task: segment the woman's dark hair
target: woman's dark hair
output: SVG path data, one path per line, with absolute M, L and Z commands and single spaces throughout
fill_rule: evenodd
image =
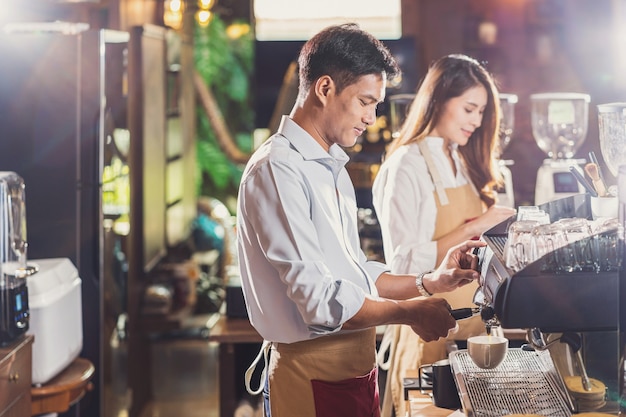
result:
M 301 49 L 298 61 L 299 67 L 299 90 L 301 94 L 305 94 L 316 80 L 322 76 L 327 75 L 331 77 L 336 85 L 339 92 L 356 81 L 364 75 L 385 73 L 388 81 L 393 79 L 400 74 L 400 69 L 395 59 L 385 45 L 370 34 L 360 29 L 358 25 L 353 23 L 327 27 L 305 43 Z
M 495 157 L 499 142 L 498 138 L 500 118 L 499 95 L 493 79 L 486 69 L 475 59 L 459 54 L 453 54 L 441 58 L 433 63 L 421 83 L 397 138 L 388 146 L 386 158 L 400 147 L 423 140 L 437 125 L 443 112 L 445 104 L 452 98 L 459 97 L 469 89 L 478 86 L 483 86 L 487 92 L 488 100 L 484 110 L 481 125 L 474 132 L 465 146 L 459 147 L 459 151 L 464 161 L 471 180 L 479 191 L 481 198 L 488 207 L 495 203 L 494 186 L 501 184 L 502 180 Z

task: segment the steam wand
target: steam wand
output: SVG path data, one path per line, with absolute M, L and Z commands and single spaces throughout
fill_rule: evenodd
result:
M 559 337 L 547 343 L 546 342 L 541 331 L 537 328 L 532 328 L 527 330 L 527 339 L 534 349 L 541 351 L 544 351 L 551 345 L 558 341 L 562 343 L 566 343 L 575 354 L 575 359 L 581 374 L 581 380 L 583 388 L 587 391 L 591 391 L 592 385 L 589 378 L 582 358 L 581 349 L 581 339 L 580 334 L 568 332 L 564 333 Z
M 592 391 L 592 385 L 588 376 L 583 360 L 581 352 L 581 343 L 582 343 L 580 335 L 575 333 L 563 333 L 560 339 L 562 343 L 567 343 L 568 345 L 576 355 L 576 359 L 581 375 L 582 384 L 583 388 L 587 391 Z

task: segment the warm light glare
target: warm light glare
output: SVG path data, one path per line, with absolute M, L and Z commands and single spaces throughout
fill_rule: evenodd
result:
M 169 3 L 169 9 L 173 12 L 181 12 L 182 10 L 182 4 L 181 0 L 171 0 Z
M 211 10 L 215 3 L 215 0 L 199 0 L 198 3 L 199 8 L 205 10 Z
M 250 27 L 248 24 L 242 23 L 234 23 L 236 24 L 232 24 L 227 27 L 226 32 L 227 36 L 231 39 L 237 39 L 249 33 L 250 31 Z
M 182 27 L 183 13 L 183 4 L 182 0 L 167 0 L 165 3 L 165 7 L 163 19 L 165 25 L 170 27 L 174 29 L 179 29 Z
M 164 13 L 164 23 L 165 25 L 174 29 L 180 29 L 182 25 L 182 15 L 181 13 L 177 13 L 166 11 Z
M 206 10 L 199 10 L 196 15 L 196 18 L 199 25 L 203 27 L 208 25 L 211 19 L 212 14 L 210 11 Z

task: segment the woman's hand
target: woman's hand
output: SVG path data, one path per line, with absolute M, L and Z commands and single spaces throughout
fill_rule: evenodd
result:
M 486 231 L 516 214 L 516 210 L 507 206 L 493 205 L 487 209 L 487 211 L 467 224 L 472 227 L 473 235 L 479 236 Z

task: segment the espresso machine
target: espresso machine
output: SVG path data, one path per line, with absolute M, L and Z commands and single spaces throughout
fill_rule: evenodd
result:
M 469 364 L 463 351 L 451 352 L 450 359 L 464 409 L 468 416 L 492 416 L 516 413 L 552 416 L 568 416 L 580 412 L 595 411 L 612 414 L 617 412 L 619 385 L 618 379 L 619 357 L 618 336 L 619 298 L 619 278 L 622 267 L 623 228 L 594 233 L 555 249 L 519 268 L 510 268 L 505 256 L 509 227 L 518 220 L 514 216 L 491 229 L 481 237 L 488 245 L 477 250 L 481 275 L 474 301 L 488 330 L 493 328 L 525 330 L 527 343 L 518 349 L 510 349 L 503 364 L 493 370 L 479 370 Z M 572 218 L 592 219 L 590 197 L 584 193 L 546 202 L 536 208 L 548 214 L 550 223 Z M 578 382 L 584 395 L 588 386 L 591 394 L 594 381 L 601 381 L 606 388 L 590 401 L 574 396 L 566 381 Z M 574 268 L 572 258 L 567 255 L 582 249 L 586 250 L 585 262 Z
M 570 166 L 585 164 L 585 159 L 574 159 L 574 154 L 585 140 L 588 126 L 588 110 L 590 99 L 590 95 L 579 93 L 539 93 L 530 95 L 531 103 L 531 119 L 533 136 L 539 148 L 547 154 L 549 158 L 544 160 L 537 173 L 535 192 L 535 204 L 539 205 L 555 199 L 561 198 L 584 192 L 584 190 L 569 170 Z
M 14 172 L 6 171 L 0 171 L 0 345 L 8 344 L 28 331 L 30 314 L 28 300 L 27 277 L 33 274 L 36 270 L 26 264 L 27 246 L 26 235 L 25 188 L 23 179 Z
M 591 225 L 610 224 L 609 228 L 596 228 L 580 239 L 573 238 L 538 254 L 525 263 L 511 263 L 507 256 L 513 240 L 512 225 L 519 222 L 519 217 L 512 217 L 484 233 L 482 238 L 487 245 L 477 250 L 481 275 L 474 301 L 487 329 L 520 329 L 525 331 L 527 344 L 518 349 L 510 349 L 503 364 L 494 370 L 478 372 L 467 359 L 466 351 L 450 352 L 450 360 L 464 410 L 468 416 L 499 416 L 511 413 L 565 416 L 583 412 L 594 412 L 611 415 L 622 415 L 626 408 L 625 370 L 626 348 L 626 310 L 623 306 L 626 294 L 624 263 L 626 247 L 624 243 L 624 228 L 626 214 L 626 103 L 599 104 L 599 136 L 603 157 L 611 172 L 618 177 L 618 218 L 594 219 L 590 195 L 581 193 L 552 200 L 528 209 L 535 209 L 548 217 L 545 226 L 574 219 L 586 219 Z M 579 390 L 572 389 L 573 381 Z

